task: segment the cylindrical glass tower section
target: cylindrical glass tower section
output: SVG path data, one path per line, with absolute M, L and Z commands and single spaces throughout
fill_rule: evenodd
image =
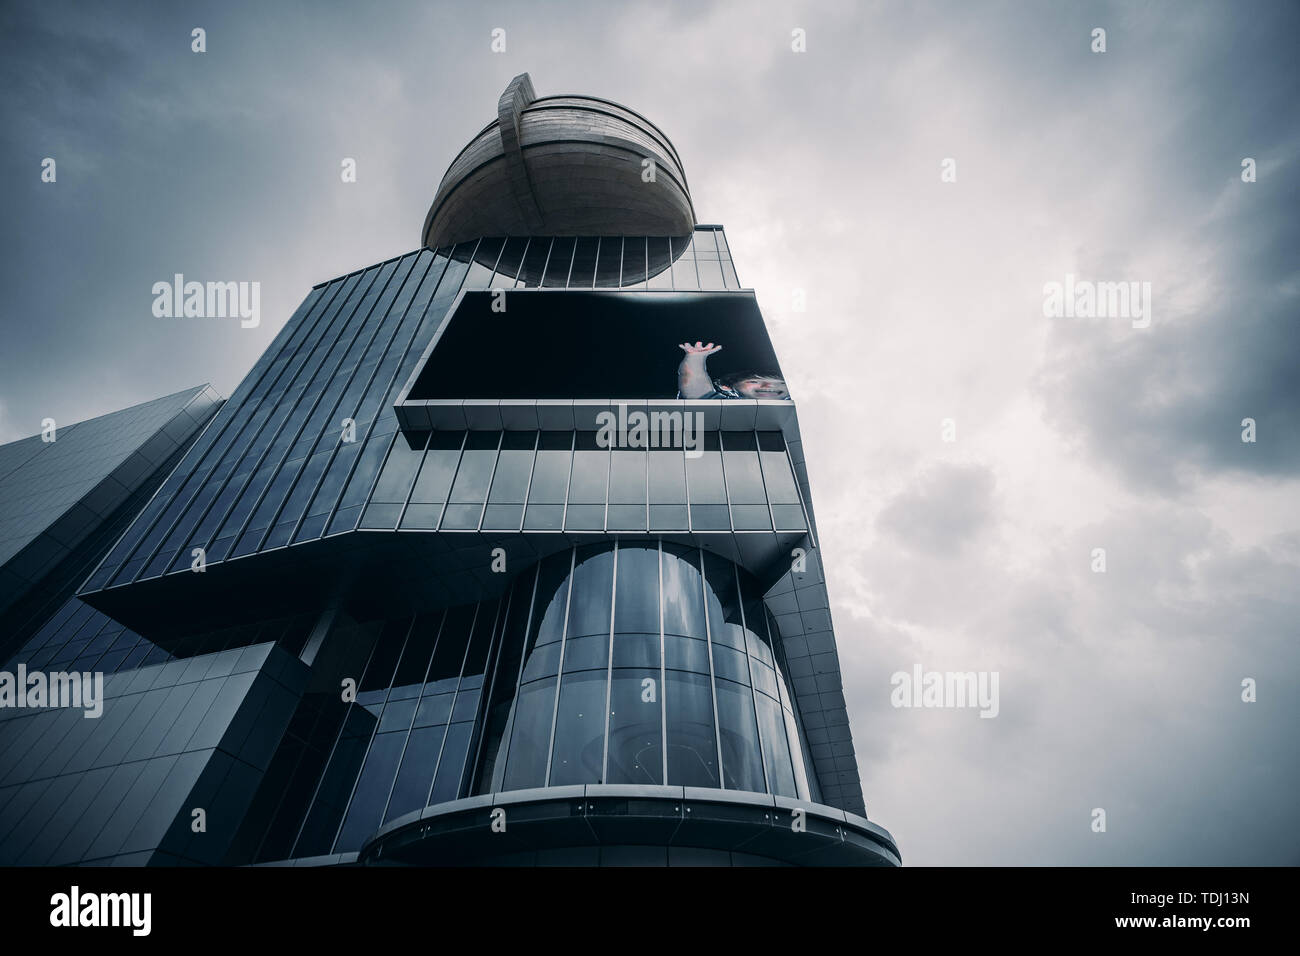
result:
M 699 548 L 665 542 L 604 543 L 573 548 L 549 557 L 519 576 L 503 604 L 504 617 L 470 794 L 583 784 L 662 785 L 730 789 L 820 801 L 787 682 L 781 646 L 756 582 L 735 564 Z

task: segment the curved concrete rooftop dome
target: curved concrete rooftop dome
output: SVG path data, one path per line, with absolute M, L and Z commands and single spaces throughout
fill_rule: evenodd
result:
M 424 224 L 422 242 L 429 248 L 490 236 L 575 236 L 630 235 L 681 236 L 690 234 L 696 223 L 684 171 L 674 146 L 660 130 L 639 114 L 612 102 L 588 96 L 536 97 L 527 73 L 514 77 L 498 101 L 498 116 L 455 157 L 443 178 Z M 643 160 L 655 162 L 655 181 L 643 181 Z

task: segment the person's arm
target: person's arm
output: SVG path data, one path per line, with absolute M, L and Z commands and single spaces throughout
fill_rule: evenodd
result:
M 707 371 L 706 363 L 708 356 L 720 350 L 723 346 L 710 343 L 706 344 L 697 341 L 694 345 L 682 343 L 678 346 L 686 353 L 679 366 L 678 373 L 679 394 L 685 399 L 696 399 L 704 397 L 714 390 L 713 383 Z

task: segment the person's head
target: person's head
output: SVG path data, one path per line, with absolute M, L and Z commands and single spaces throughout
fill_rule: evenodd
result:
M 719 377 L 718 382 L 734 391 L 741 397 L 747 399 L 786 399 L 790 397 L 786 384 L 779 373 L 767 371 L 744 370 Z

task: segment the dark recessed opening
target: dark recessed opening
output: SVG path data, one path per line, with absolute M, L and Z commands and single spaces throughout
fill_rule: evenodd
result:
M 512 290 L 499 297 L 487 290 L 466 292 L 445 326 L 406 397 L 411 400 L 481 399 L 578 399 L 657 400 L 678 398 L 678 368 L 684 354 L 678 343 L 713 342 L 723 348 L 707 358 L 707 374 L 716 381 L 743 370 L 765 373 L 784 379 L 752 293 L 685 293 Z

